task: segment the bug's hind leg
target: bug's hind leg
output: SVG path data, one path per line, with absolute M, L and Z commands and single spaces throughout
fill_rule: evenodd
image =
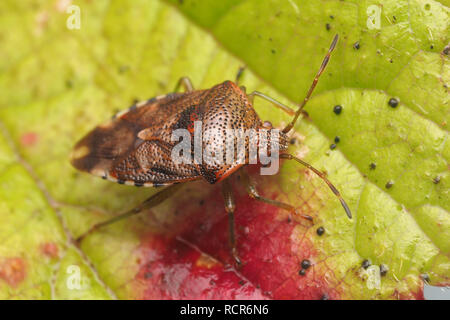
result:
M 231 249 L 231 253 L 235 261 L 237 267 L 241 267 L 242 263 L 238 255 L 236 246 L 235 229 L 234 215 L 235 209 L 235 202 L 231 187 L 231 186 L 228 180 L 223 181 L 222 191 L 224 199 L 225 205 L 225 209 L 228 215 L 229 223 L 229 244 Z
M 291 214 L 295 214 L 293 215 L 299 216 L 311 222 L 313 219 L 311 216 L 302 214 L 293 206 L 289 204 L 275 200 L 267 198 L 261 196 L 257 190 L 255 184 L 251 180 L 248 174 L 245 170 L 241 170 L 240 172 L 242 180 L 250 197 L 256 200 L 287 210 Z
M 190 92 L 194 90 L 194 88 L 190 78 L 186 77 L 181 77 L 178 81 L 176 87 L 175 86 L 174 92 L 178 92 L 178 91 L 182 85 L 185 91 L 186 92 Z
M 99 229 L 116 222 L 126 218 L 130 217 L 139 213 L 146 209 L 149 209 L 161 203 L 168 198 L 174 194 L 181 186 L 181 184 L 174 184 L 158 192 L 153 195 L 136 207 L 130 210 L 115 217 L 100 223 L 93 225 L 91 228 L 76 239 L 76 243 L 80 244 L 83 239 L 90 234 Z

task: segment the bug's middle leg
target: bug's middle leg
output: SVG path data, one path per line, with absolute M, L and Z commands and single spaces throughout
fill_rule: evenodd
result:
M 250 197 L 254 199 L 283 209 L 289 211 L 290 214 L 294 214 L 312 222 L 313 218 L 310 216 L 299 213 L 297 209 L 293 206 L 289 204 L 279 201 L 267 198 L 261 196 L 257 190 L 255 184 L 251 180 L 248 174 L 245 170 L 241 170 L 240 172 L 242 180 Z
M 238 255 L 237 248 L 236 249 L 235 226 L 234 216 L 235 208 L 235 202 L 231 187 L 231 186 L 228 180 L 223 181 L 222 191 L 225 204 L 225 208 L 228 215 L 229 223 L 229 241 L 231 252 L 237 266 L 240 267 L 242 263 Z
M 189 92 L 194 91 L 194 88 L 190 78 L 186 77 L 181 77 L 178 81 L 176 86 L 174 90 L 174 92 L 178 92 L 178 91 L 182 85 L 185 91 L 185 92 Z

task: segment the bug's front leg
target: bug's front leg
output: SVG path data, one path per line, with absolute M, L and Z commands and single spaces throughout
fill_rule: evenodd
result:
M 93 225 L 91 228 L 76 239 L 77 244 L 80 244 L 83 239 L 90 234 L 99 229 L 111 224 L 139 213 L 146 209 L 149 209 L 161 203 L 168 198 L 174 194 L 181 186 L 181 184 L 175 184 L 169 186 L 162 190 L 154 194 L 146 200 L 136 207 L 126 212 L 115 217 L 100 223 Z
M 189 92 L 194 91 L 194 88 L 190 78 L 186 77 L 181 77 L 178 81 L 176 86 L 174 90 L 174 92 L 178 92 L 178 91 L 182 85 L 185 91 L 185 92 Z
M 268 101 L 274 106 L 291 116 L 295 115 L 295 111 L 287 106 L 265 94 L 258 91 L 254 91 L 246 96 L 252 105 L 254 104 L 254 97 L 257 96 Z
M 281 208 L 288 211 L 292 214 L 297 215 L 307 220 L 311 221 L 314 219 L 310 216 L 299 213 L 297 209 L 293 206 L 289 204 L 275 200 L 267 198 L 261 196 L 257 190 L 255 184 L 251 180 L 248 174 L 245 170 L 241 170 L 240 172 L 243 182 L 250 197 L 256 200 L 267 203 L 274 206 Z
M 231 186 L 228 180 L 223 181 L 222 191 L 224 199 L 225 205 L 225 209 L 228 215 L 229 221 L 229 243 L 231 250 L 232 255 L 238 268 L 242 265 L 242 263 L 238 255 L 236 246 L 235 229 L 234 215 L 235 209 L 235 202 L 231 187 Z

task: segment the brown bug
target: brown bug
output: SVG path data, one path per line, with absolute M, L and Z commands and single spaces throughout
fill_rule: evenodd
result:
M 262 97 L 294 118 L 280 133 L 279 142 L 280 159 L 294 160 L 310 169 L 322 179 L 339 199 L 349 218 L 351 218 L 350 210 L 338 191 L 323 173 L 302 160 L 286 152 L 288 139 L 287 135 L 294 126 L 327 64 L 338 40 L 336 34 L 305 98 L 296 111 L 257 91 L 246 95 L 244 86 L 238 87 L 238 81 L 243 69 L 240 69 L 235 82 L 227 81 L 205 90 L 194 90 L 190 80 L 184 77 L 179 80 L 174 93 L 161 96 L 136 104 L 114 116 L 110 121 L 95 128 L 76 144 L 72 155 L 71 162 L 75 168 L 123 184 L 138 186 L 168 186 L 155 194 L 135 208 L 114 218 L 94 226 L 76 240 L 79 241 L 94 230 L 157 205 L 169 197 L 180 187 L 180 183 L 203 179 L 212 184 L 222 182 L 222 187 L 226 211 L 229 217 L 229 238 L 232 254 L 237 264 L 242 264 L 237 254 L 234 227 L 234 217 L 235 205 L 230 184 L 226 178 L 236 171 L 240 172 L 250 197 L 284 209 L 310 220 L 310 216 L 302 215 L 291 205 L 274 200 L 261 197 L 245 171 L 240 169 L 249 164 L 248 151 L 249 140 L 245 141 L 245 162 L 240 164 L 229 164 L 213 165 L 206 163 L 175 163 L 170 156 L 175 143 L 170 139 L 174 129 L 185 129 L 194 135 L 194 121 L 203 121 L 203 131 L 213 128 L 220 132 L 228 128 L 235 129 L 271 129 L 272 125 L 267 121 L 263 123 L 256 113 L 252 105 L 255 96 Z M 208 136 L 202 144 L 215 146 L 224 135 Z M 175 92 L 184 85 L 185 93 Z

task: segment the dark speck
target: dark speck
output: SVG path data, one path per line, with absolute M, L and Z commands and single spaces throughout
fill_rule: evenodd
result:
M 343 108 L 341 105 L 335 105 L 333 109 L 334 113 L 338 115 L 342 112 Z
M 290 140 L 290 144 L 294 145 L 296 142 L 296 138 L 291 138 Z
M 328 32 L 331 28 L 331 25 L 329 23 L 326 23 L 325 27 L 326 25 L 326 29 Z
M 306 274 L 306 270 L 305 269 L 301 269 L 298 274 L 301 276 L 304 276 Z
M 71 79 L 67 79 L 69 80 L 66 80 L 65 85 L 66 83 L 66 87 L 70 89 L 73 88 L 74 84 L 72 80 Z
M 321 296 L 320 300 L 329 300 L 329 296 L 325 293 Z
M 125 65 L 121 65 L 123 66 L 120 66 L 118 70 L 120 74 L 121 73 L 122 74 L 129 70 L 129 66 Z
M 427 283 L 431 282 L 430 281 L 430 278 L 428 274 L 422 274 L 420 275 L 423 281 Z
M 353 44 L 353 48 L 357 50 L 361 49 L 360 48 L 360 44 L 359 41 L 357 41 Z
M 310 260 L 306 259 L 304 259 L 301 263 L 301 265 L 302 269 L 306 269 L 305 270 L 309 268 L 311 265 L 311 264 Z
M 334 142 L 337 143 L 341 142 L 340 141 L 340 137 L 338 136 L 337 136 L 334 138 Z
M 450 44 L 448 45 L 443 49 L 442 53 L 446 55 L 449 55 L 450 51 Z
M 367 269 L 371 264 L 372 263 L 368 260 L 366 258 L 362 263 L 361 267 L 362 266 L 364 269 Z
M 336 144 L 334 143 L 330 145 L 330 149 L 333 150 L 336 148 Z
M 275 51 L 277 50 L 273 49 L 271 50 L 272 54 L 275 54 L 277 52 Z
M 441 179 L 440 176 L 436 176 L 433 180 L 434 185 L 435 184 L 438 184 L 439 183 Z
M 394 182 L 390 180 L 390 181 L 387 182 L 385 186 L 388 190 L 389 189 L 394 185 Z
M 394 98 L 391 98 L 388 102 L 389 106 L 393 107 L 391 108 L 395 108 L 397 107 L 399 102 L 398 99 Z
M 387 273 L 389 268 L 384 264 L 381 264 L 380 267 L 380 274 L 381 276 L 385 276 Z
M 245 283 L 245 281 L 244 280 L 240 280 L 239 283 L 239 285 L 243 286 Z
M 325 231 L 324 227 L 320 226 L 322 227 L 319 227 L 316 231 L 319 236 L 323 235 L 325 232 Z
M 371 164 L 370 162 L 369 168 L 372 170 L 376 169 L 376 164 L 372 162 Z
M 119 184 L 123 184 L 126 182 L 123 180 L 117 180 L 117 183 Z

